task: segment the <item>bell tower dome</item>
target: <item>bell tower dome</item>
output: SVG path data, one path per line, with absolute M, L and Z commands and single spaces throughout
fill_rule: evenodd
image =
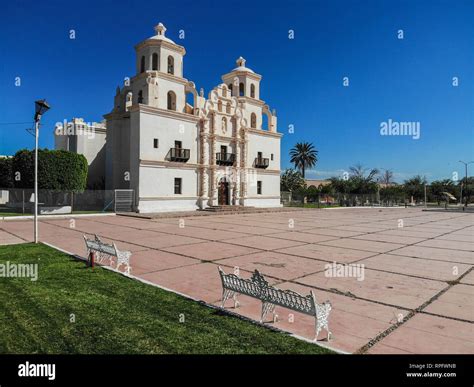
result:
M 240 97 L 246 97 L 259 100 L 260 96 L 260 81 L 262 77 L 246 66 L 246 61 L 241 55 L 236 61 L 236 67 L 230 72 L 222 76 L 222 81 L 231 88 L 233 96 Z
M 158 71 L 179 77 L 183 77 L 183 58 L 186 53 L 184 47 L 180 46 L 166 36 L 167 29 L 162 23 L 158 23 L 154 28 L 156 34 L 135 46 L 136 54 L 136 65 L 137 75 L 149 71 Z

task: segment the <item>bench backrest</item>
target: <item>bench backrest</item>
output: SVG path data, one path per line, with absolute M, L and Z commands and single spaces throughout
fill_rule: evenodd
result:
M 311 290 L 309 295 L 305 296 L 290 290 L 283 290 L 270 286 L 261 274 L 256 270 L 252 275 L 251 279 L 243 279 L 234 274 L 226 274 L 219 266 L 219 271 L 221 278 L 223 288 L 228 289 L 246 295 L 253 297 L 272 304 L 277 305 L 309 315 L 315 316 L 317 312 L 316 307 L 316 299 L 314 294 Z
M 117 256 L 117 250 L 114 244 L 108 244 L 101 241 L 100 240 L 100 239 L 96 237 L 95 240 L 89 239 L 88 240 L 86 236 L 84 236 L 84 238 L 86 245 L 88 249 L 113 256 Z
M 221 278 L 223 288 L 227 289 L 243 294 L 254 297 L 259 297 L 261 292 L 261 288 L 255 283 L 250 280 L 246 280 L 241 278 L 234 274 L 225 274 L 219 266 L 219 271 Z
M 293 291 L 289 290 L 283 290 L 273 287 L 269 287 L 266 292 L 265 301 L 290 309 L 306 314 L 314 316 L 316 314 L 316 310 L 314 297 L 312 294 L 305 296 Z

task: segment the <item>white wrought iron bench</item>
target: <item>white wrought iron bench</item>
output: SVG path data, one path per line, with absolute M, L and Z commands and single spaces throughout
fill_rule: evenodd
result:
M 219 266 L 219 273 L 221 278 L 223 290 L 221 308 L 225 308 L 225 302 L 231 297 L 234 301 L 234 307 L 238 307 L 239 303 L 237 299 L 237 294 L 245 295 L 262 301 L 261 317 L 260 322 L 262 323 L 269 312 L 273 313 L 273 321 L 276 322 L 278 317 L 275 312 L 275 307 L 279 306 L 314 317 L 315 319 L 315 336 L 314 341 L 318 340 L 319 333 L 324 328 L 327 332 L 327 339 L 329 342 L 331 335 L 328 326 L 329 315 L 332 308 L 331 303 L 327 301 L 321 304 L 317 303 L 316 298 L 312 290 L 309 295 L 305 296 L 290 290 L 283 290 L 270 286 L 263 276 L 256 269 L 250 279 L 243 279 L 234 274 L 226 274 Z
M 125 265 L 127 274 L 130 274 L 130 263 L 131 251 L 120 251 L 114 243 L 108 244 L 104 242 L 96 235 L 94 235 L 94 239 L 88 239 L 84 234 L 84 238 L 87 250 L 89 256 L 94 252 L 96 256 L 96 261 L 100 264 L 104 262 L 104 260 L 108 260 L 111 267 L 112 265 L 114 256 L 116 259 L 116 269 L 118 270 L 120 266 Z

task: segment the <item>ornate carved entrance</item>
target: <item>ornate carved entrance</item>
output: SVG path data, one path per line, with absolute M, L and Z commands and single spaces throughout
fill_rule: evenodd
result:
M 229 190 L 229 184 L 225 179 L 221 179 L 219 183 L 218 190 L 218 205 L 228 205 L 230 204 L 229 199 L 230 199 Z

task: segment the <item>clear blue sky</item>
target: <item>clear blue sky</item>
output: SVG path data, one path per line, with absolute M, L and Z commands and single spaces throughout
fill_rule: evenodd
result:
M 4 123 L 32 121 L 35 99 L 46 98 L 53 108 L 43 117 L 40 146 L 53 148 L 53 127 L 56 122 L 80 116 L 87 121 L 100 121 L 103 115 L 111 110 L 116 86 L 135 71 L 134 45 L 154 34 L 153 27 L 160 21 L 168 27 L 167 36 L 186 47 L 184 70 L 186 77 L 205 89 L 206 93 L 221 81 L 220 76 L 233 68 L 237 57 L 245 56 L 248 66 L 263 75 L 260 95 L 278 114 L 278 130 L 285 134 L 282 141 L 282 169 L 290 166 L 288 151 L 298 141 L 311 141 L 319 151 L 319 163 L 307 177 L 322 178 L 337 174 L 360 161 L 364 166 L 392 169 L 398 181 L 415 174 L 425 174 L 429 179 L 450 178 L 453 171 L 465 172 L 457 160 L 474 160 L 474 4 L 473 0 L 429 1 L 260 1 L 93 1 L 17 1 L 3 3 L 0 18 L 0 70 L 0 154 L 12 154 L 20 148 L 34 146 L 34 138 L 24 130 L 30 124 L 8 125 Z M 380 136 L 380 123 L 388 120 L 421 122 L 421 138 Z M 459 87 L 452 87 L 452 77 L 459 77 Z M 68 39 L 71 28 L 76 31 L 76 40 Z M 185 40 L 177 38 L 180 29 L 185 30 Z M 404 30 L 404 40 L 396 38 L 399 29 Z M 295 39 L 288 39 L 289 29 L 295 30 Z M 295 125 L 295 134 L 288 134 L 289 124 Z M 349 76 L 349 87 L 343 87 L 343 79 Z M 21 87 L 15 86 L 15 77 L 21 77 Z

